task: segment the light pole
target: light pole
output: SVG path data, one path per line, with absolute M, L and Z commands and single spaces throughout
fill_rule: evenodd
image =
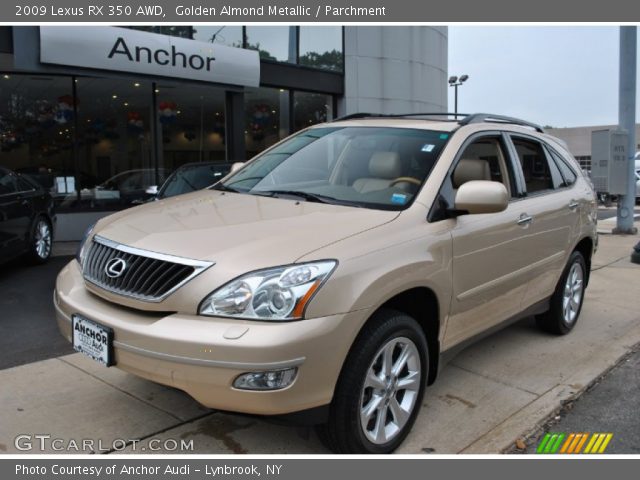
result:
M 454 112 L 457 118 L 458 108 L 458 87 L 468 80 L 469 76 L 465 74 L 459 77 L 455 76 L 451 76 L 448 81 L 450 87 L 454 87 L 455 91 L 455 107 Z
M 635 116 L 636 110 L 637 44 L 637 26 L 620 26 L 619 84 L 619 127 L 628 132 L 627 159 L 627 177 L 626 194 L 620 196 L 618 200 L 616 226 L 613 233 L 624 234 L 634 234 L 638 231 L 634 226 L 635 188 L 635 158 L 636 145 L 635 130 L 636 120 Z

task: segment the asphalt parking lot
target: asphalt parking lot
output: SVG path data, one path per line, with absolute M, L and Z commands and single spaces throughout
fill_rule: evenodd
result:
M 48 264 L 41 266 L 25 266 L 20 259 L 0 267 L 0 329 L 0 370 L 37 361 L 72 353 L 73 349 L 59 333 L 53 316 L 52 294 L 57 273 L 73 257 L 64 256 L 52 258 Z
M 598 211 L 598 220 L 604 220 L 612 218 L 616 216 L 617 211 L 616 207 L 601 207 Z M 636 216 L 640 215 L 640 207 L 638 207 L 633 211 Z
M 640 348 L 638 348 L 599 380 L 583 395 L 576 400 L 565 405 L 562 409 L 540 432 L 535 434 L 526 441 L 526 453 L 534 453 L 545 433 L 591 432 L 612 433 L 612 438 L 608 444 L 605 453 L 610 454 L 640 454 L 640 384 Z
M 0 284 L 5 294 L 0 305 L 0 361 L 0 452 L 17 453 L 14 442 L 17 435 L 45 433 L 64 440 L 90 438 L 112 445 L 114 439 L 130 439 L 124 452 L 147 453 L 151 441 L 193 440 L 193 453 L 327 453 L 312 430 L 275 425 L 264 420 L 208 410 L 182 392 L 134 377 L 115 368 L 106 368 L 71 350 L 56 330 L 51 295 L 55 274 L 71 257 L 56 257 L 45 267 L 28 267 L 16 263 L 2 268 Z M 636 306 L 640 293 L 640 266 L 629 262 L 630 251 L 640 237 L 601 235 L 599 251 L 594 259 L 592 276 L 579 326 L 569 336 L 555 337 L 540 332 L 530 317 L 464 350 L 444 368 L 436 384 L 428 389 L 415 427 L 397 453 L 498 453 L 511 450 L 518 439 L 532 439 L 569 402 L 573 402 L 603 374 L 640 344 L 640 309 Z M 612 431 L 622 440 L 626 431 L 616 424 L 588 423 L 616 417 L 609 395 L 619 395 L 619 400 L 637 412 L 638 396 L 629 399 L 629 390 L 617 390 L 596 400 L 595 405 L 609 410 L 610 416 L 595 414 L 583 417 L 582 431 Z M 631 454 L 635 439 L 618 445 L 621 452 Z M 618 382 L 621 387 L 636 377 Z M 163 449 L 159 453 L 181 453 Z M 593 397 L 596 388 L 586 394 Z M 132 439 L 139 447 L 134 451 Z M 116 451 L 108 448 L 100 453 Z

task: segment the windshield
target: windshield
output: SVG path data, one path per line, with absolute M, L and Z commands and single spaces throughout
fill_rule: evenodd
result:
M 310 129 L 292 137 L 284 142 L 258 156 L 245 167 L 216 187 L 248 194 L 276 196 L 288 195 L 297 196 L 305 200 L 390 210 L 400 210 L 406 208 L 412 201 L 431 171 L 449 137 L 450 133 L 415 129 L 371 127 L 329 127 Z
M 155 171 L 151 169 L 146 169 L 142 170 L 131 170 L 120 173 L 110 178 L 98 186 L 105 189 L 126 191 L 143 189 L 156 183 L 156 178 Z M 161 181 L 164 181 L 164 172 L 161 168 L 158 173 Z
M 194 165 L 181 167 L 172 174 L 162 188 L 158 195 L 161 198 L 166 198 L 203 189 L 211 185 L 224 176 L 231 170 L 229 164 L 205 164 L 203 165 Z

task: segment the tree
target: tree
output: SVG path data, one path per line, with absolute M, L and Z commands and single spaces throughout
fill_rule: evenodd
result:
M 267 60 L 277 61 L 276 57 L 272 56 L 269 52 L 260 48 L 260 42 L 253 44 L 249 43 L 248 42 L 244 48 L 252 50 L 257 50 L 259 54 L 260 59 Z M 232 46 L 239 48 L 243 48 L 239 42 L 234 42 Z
M 334 50 L 322 53 L 313 52 L 309 52 L 299 57 L 299 64 L 327 70 L 342 71 L 343 63 L 343 55 L 341 51 L 334 49 Z

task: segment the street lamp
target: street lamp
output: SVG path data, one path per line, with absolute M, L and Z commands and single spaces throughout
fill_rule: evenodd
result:
M 455 108 L 454 112 L 457 118 L 458 108 L 458 87 L 460 86 L 468 80 L 469 76 L 465 74 L 459 77 L 455 76 L 451 76 L 448 81 L 450 87 L 454 87 L 455 91 Z

